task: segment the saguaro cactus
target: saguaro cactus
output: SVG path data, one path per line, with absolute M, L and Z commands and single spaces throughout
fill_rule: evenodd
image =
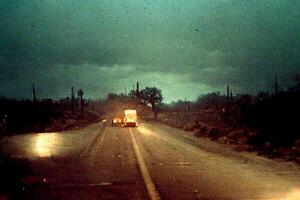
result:
M 230 90 L 230 106 L 232 106 L 233 102 L 233 93 L 231 88 Z
M 188 105 L 187 111 L 188 109 L 188 112 L 191 112 L 191 103 L 188 99 L 187 103 Z
M 82 89 L 79 89 L 78 92 L 77 91 L 79 98 L 80 96 L 81 108 L 81 116 L 84 117 L 84 102 L 83 97 L 84 93 Z
M 233 103 L 233 95 L 232 90 L 229 85 L 227 85 L 227 89 L 226 100 L 226 106 L 228 111 L 231 110 Z
M 139 97 L 139 82 L 137 82 L 136 87 L 136 95 L 138 99 Z
M 229 100 L 230 94 L 230 88 L 228 84 L 227 86 L 227 100 Z
M 71 92 L 71 110 L 73 116 L 74 114 L 74 102 L 75 98 L 74 89 L 72 85 Z

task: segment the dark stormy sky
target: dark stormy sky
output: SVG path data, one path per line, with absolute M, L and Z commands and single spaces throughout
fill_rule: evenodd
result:
M 162 89 L 166 101 L 181 99 L 195 99 L 198 95 L 213 91 L 224 92 L 227 84 L 231 85 L 235 93 L 254 92 L 265 90 L 272 90 L 274 74 L 278 72 L 280 85 L 283 90 L 293 84 L 293 75 L 300 71 L 300 0 L 130 0 L 43 0 L 0 0 L 0 96 L 23 98 L 31 98 L 31 84 L 35 81 L 38 98 L 60 98 L 69 95 L 71 86 L 84 89 L 87 97 L 95 98 L 104 96 L 109 92 L 123 92 L 126 84 L 127 92 L 137 80 L 141 82 L 141 86 L 156 86 Z

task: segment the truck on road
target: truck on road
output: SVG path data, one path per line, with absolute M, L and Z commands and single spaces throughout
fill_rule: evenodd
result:
M 124 127 L 136 127 L 138 126 L 137 119 L 137 114 L 136 110 L 125 110 L 124 113 L 125 114 L 123 122 L 124 122 Z

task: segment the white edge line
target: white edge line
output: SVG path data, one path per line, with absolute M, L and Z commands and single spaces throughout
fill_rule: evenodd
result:
M 149 172 L 147 168 L 144 160 L 141 153 L 137 143 L 134 135 L 131 128 L 129 130 L 131 137 L 133 146 L 136 156 L 140 170 L 142 175 L 149 195 L 151 200 L 160 200 L 160 197 L 150 176 Z

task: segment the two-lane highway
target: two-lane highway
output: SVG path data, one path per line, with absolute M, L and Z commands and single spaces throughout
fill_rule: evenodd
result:
M 155 123 L 144 122 L 138 128 L 130 128 L 112 127 L 99 124 L 75 131 L 68 132 L 36 134 L 11 137 L 1 139 L 2 151 L 18 159 L 25 158 L 38 180 L 42 180 L 41 184 L 28 190 L 23 196 L 29 199 L 133 199 L 213 199 L 247 200 L 251 199 L 294 200 L 299 199 L 300 183 L 300 169 L 297 165 L 290 163 L 281 163 L 261 158 L 248 153 L 238 153 L 214 143 L 203 139 L 197 140 L 187 136 L 185 132 Z

